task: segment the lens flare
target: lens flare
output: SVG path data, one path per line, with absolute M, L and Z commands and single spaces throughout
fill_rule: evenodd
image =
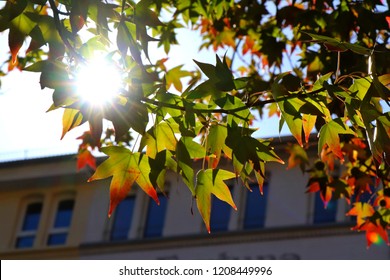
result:
M 367 238 L 370 242 L 370 243 L 378 245 L 383 244 L 384 242 L 380 235 L 378 233 L 374 232 L 367 232 Z
M 111 101 L 118 94 L 122 84 L 122 79 L 119 70 L 111 63 L 103 59 L 96 59 L 81 67 L 78 72 L 76 77 L 77 93 L 83 101 L 87 102 L 94 106 L 100 106 Z

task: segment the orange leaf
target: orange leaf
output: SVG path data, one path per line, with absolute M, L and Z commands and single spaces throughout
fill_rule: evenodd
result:
M 15 28 L 11 26 L 9 30 L 8 38 L 8 42 L 12 58 L 12 62 L 11 60 L 12 65 L 16 65 L 17 61 L 17 56 L 19 51 L 23 44 L 24 40 L 26 36 L 16 28 Z
M 150 167 L 147 158 L 139 153 L 134 153 L 123 147 L 115 146 L 111 146 L 100 149 L 110 157 L 97 167 L 96 171 L 88 181 L 92 181 L 100 179 L 104 179 L 112 176 L 110 187 L 110 206 L 108 215 L 110 216 L 116 207 L 127 195 L 135 182 L 151 197 L 159 204 L 156 190 L 153 187 L 149 179 Z
M 366 222 L 366 219 L 374 214 L 375 210 L 374 209 L 370 204 L 362 202 L 358 202 L 353 204 L 354 206 L 350 211 L 345 214 L 348 216 L 357 216 L 357 227 L 354 228 L 357 229 Z
M 327 146 L 331 150 L 333 154 L 341 160 L 343 160 L 343 155 L 340 144 L 340 139 L 339 135 L 344 134 L 350 134 L 354 135 L 355 133 L 347 126 L 345 124 L 341 118 L 339 118 L 331 121 L 322 126 L 319 133 L 320 136 L 318 145 L 319 153 L 320 154 L 323 148 Z
M 89 150 L 85 149 L 81 149 L 83 150 L 80 150 L 77 156 L 77 169 L 79 170 L 87 166 L 87 165 L 91 167 L 91 168 L 95 170 L 96 168 L 96 159 Z
M 381 226 L 379 220 L 376 220 L 376 222 L 368 221 L 359 229 L 366 231 L 367 247 L 371 247 L 372 243 L 376 244 L 380 244 L 383 240 L 387 245 L 390 245 L 389 242 L 388 235 L 386 229 Z
M 295 167 L 299 165 L 300 166 L 302 171 L 304 171 L 305 167 L 305 165 L 309 163 L 309 160 L 306 152 L 301 146 L 297 144 L 289 145 L 287 149 L 290 154 L 290 156 L 288 160 L 288 164 L 287 169 L 290 169 Z
M 302 124 L 305 137 L 305 142 L 308 143 L 310 135 L 313 130 L 314 129 L 317 118 L 317 116 L 313 115 L 303 114 L 302 117 Z
M 315 181 L 316 182 L 311 183 L 308 187 L 306 191 L 307 193 L 311 193 L 320 191 L 320 186 L 319 182 Z

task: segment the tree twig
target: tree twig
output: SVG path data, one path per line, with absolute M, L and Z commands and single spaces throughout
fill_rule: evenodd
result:
M 53 14 L 55 25 L 60 37 L 64 44 L 68 49 L 72 56 L 83 62 L 85 62 L 84 58 L 78 53 L 70 43 L 63 32 L 64 27 L 63 26 L 59 17 L 59 11 L 54 1 L 55 0 L 49 0 L 49 2 L 50 6 L 53 11 Z

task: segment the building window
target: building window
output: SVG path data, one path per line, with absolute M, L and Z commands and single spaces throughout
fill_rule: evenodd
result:
M 230 220 L 231 206 L 227 203 L 221 200 L 214 196 L 212 198 L 211 205 L 211 209 L 210 224 L 211 232 L 223 232 L 228 230 L 229 220 Z
M 144 237 L 160 237 L 162 236 L 163 228 L 165 220 L 165 216 L 167 207 L 167 204 L 168 200 L 166 196 L 162 194 L 158 194 L 159 202 L 160 200 L 160 205 L 158 205 L 153 201 L 149 201 L 147 216 L 144 231 Z
M 63 200 L 59 202 L 53 226 L 48 237 L 47 245 L 52 246 L 65 244 L 67 239 L 68 233 L 72 218 L 73 213 L 74 201 L 73 199 L 66 199 L 68 200 Z
M 324 208 L 324 204 L 321 198 L 320 193 L 321 192 L 317 192 L 315 195 L 314 216 L 313 223 L 315 224 L 328 223 L 334 223 L 336 220 L 337 204 L 337 200 L 333 199 L 329 201 L 326 209 Z
M 260 194 L 258 184 L 251 184 L 250 187 L 253 192 L 247 192 L 245 208 L 244 224 L 243 225 L 244 229 L 252 229 L 263 228 L 265 224 L 266 210 L 267 204 L 268 188 L 268 184 L 265 183 L 263 186 L 263 195 Z
M 110 236 L 110 240 L 124 240 L 128 238 L 128 233 L 130 229 L 131 225 L 135 202 L 135 196 L 128 196 L 124 200 L 120 202 L 116 208 Z
M 35 202 L 27 205 L 26 211 L 21 229 L 16 240 L 15 248 L 29 248 L 33 247 L 39 224 L 41 216 L 42 208 L 43 203 L 39 202 Z

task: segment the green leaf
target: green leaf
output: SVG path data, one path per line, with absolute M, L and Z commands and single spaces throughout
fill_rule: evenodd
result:
M 343 161 L 343 156 L 340 144 L 340 139 L 339 135 L 346 134 L 355 135 L 355 133 L 345 124 L 341 118 L 337 118 L 322 126 L 321 131 L 320 129 L 319 136 L 318 153 L 320 154 L 325 145 L 327 145 L 336 157 Z
M 288 126 L 290 131 L 297 141 L 299 145 L 303 146 L 302 138 L 302 134 L 303 124 L 302 117 L 298 110 L 299 110 L 301 105 L 305 104 L 300 100 L 296 99 L 291 99 L 289 100 L 285 100 L 283 103 L 282 101 L 278 102 L 278 105 L 282 114 L 284 120 Z
M 195 159 L 204 158 L 206 154 L 206 151 L 204 147 L 198 143 L 193 141 L 192 137 L 181 137 L 180 141 L 185 147 L 187 151 L 189 156 L 191 159 Z
M 128 100 L 125 104 L 118 102 L 111 103 L 107 104 L 104 108 L 104 117 L 112 121 L 113 125 L 115 129 L 115 134 L 116 140 L 118 140 L 129 131 L 130 128 L 141 134 L 145 133 L 145 130 L 149 120 L 148 113 L 146 106 L 140 102 L 133 100 Z
M 360 100 L 362 101 L 364 100 L 369 89 L 371 85 L 371 79 L 367 77 L 363 78 L 355 79 L 354 78 L 353 83 L 349 88 L 349 89 L 354 95 L 356 97 Z
M 217 80 L 216 68 L 214 65 L 206 63 L 201 62 L 194 60 L 194 61 L 205 75 L 211 80 Z
M 383 154 L 384 152 L 387 156 L 388 155 L 390 154 L 390 113 L 381 116 L 377 118 L 376 125 L 377 125 L 375 131 L 373 142 L 374 146 L 373 153 L 376 159 L 382 158 L 382 160 L 384 156 Z
M 226 141 L 227 135 L 227 127 L 223 125 L 219 124 L 212 124 L 209 128 L 208 134 L 207 136 L 206 147 L 207 151 L 209 154 L 209 168 L 215 169 L 218 164 L 220 160 L 221 156 L 222 150 L 226 150 L 225 139 Z
M 43 65 L 39 65 L 38 67 L 42 67 L 42 69 L 40 79 L 41 89 L 44 89 L 46 87 L 50 88 L 55 89 L 63 90 L 64 87 L 68 87 L 70 82 L 69 76 L 67 71 L 67 67 L 65 64 L 58 62 L 45 61 Z
M 229 128 L 227 137 L 225 143 L 232 151 L 232 157 L 236 160 L 244 167 L 247 162 L 252 165 L 255 171 L 260 172 L 261 168 L 260 163 L 263 162 L 273 161 L 278 162 L 283 164 L 284 163 L 276 154 L 273 149 L 268 146 L 266 142 L 262 142 L 250 136 L 244 135 L 242 134 L 242 130 L 239 128 Z M 240 170 L 236 170 L 237 173 L 241 172 L 241 168 Z
M 295 167 L 299 165 L 300 168 L 302 172 L 304 172 L 306 168 L 305 168 L 309 163 L 309 159 L 307 153 L 301 146 L 296 144 L 293 144 L 288 146 L 287 150 L 290 154 L 290 156 L 288 160 L 288 164 L 287 169 L 290 169 Z
M 177 170 L 177 166 L 176 162 L 172 159 L 172 154 L 169 150 L 165 150 L 160 152 L 153 158 L 149 158 L 149 162 L 151 170 L 149 177 L 152 184 L 157 186 L 160 190 L 164 192 L 165 187 L 165 180 L 167 168 L 174 171 Z
M 222 62 L 216 54 L 216 66 L 206 63 L 199 62 L 195 60 L 194 61 L 199 67 L 202 71 L 209 79 L 209 83 L 214 86 L 217 90 L 225 92 L 230 91 L 236 88 L 235 85 L 233 76 L 231 71 L 227 64 L 225 55 Z
M 233 125 L 237 125 L 243 122 L 246 124 L 251 120 L 254 118 L 249 109 L 240 99 L 234 96 L 228 94 L 221 98 L 220 98 L 214 101 L 219 107 L 225 110 L 230 111 L 232 112 L 227 115 L 227 121 L 228 125 L 232 126 Z M 232 111 L 238 108 L 242 108 L 242 110 L 236 111 L 234 112 Z
M 300 31 L 303 33 L 307 34 L 319 42 L 324 43 L 325 46 L 331 51 L 338 51 L 342 52 L 343 51 L 350 50 L 356 53 L 364 55 L 370 55 L 372 51 L 372 50 L 369 49 L 364 47 L 357 44 L 352 44 L 347 42 L 343 42 L 339 40 L 326 36 L 320 35 L 305 31 Z
M 271 91 L 274 98 L 277 102 L 280 111 L 282 115 L 283 119 L 287 124 L 292 134 L 296 139 L 301 146 L 303 145 L 302 138 L 302 131 L 303 127 L 302 118 L 298 110 L 306 103 L 301 100 L 297 98 L 287 99 L 283 99 L 283 97 L 290 95 L 286 88 L 281 84 L 282 79 L 290 73 L 283 73 L 278 76 L 275 80 L 271 87 Z M 282 123 L 280 123 L 280 131 L 281 127 Z
M 177 172 L 181 174 L 184 182 L 187 185 L 191 192 L 194 197 L 195 194 L 195 188 L 194 181 L 195 173 L 193 167 L 193 153 L 191 156 L 190 152 L 187 147 L 185 138 L 183 136 L 178 142 L 176 146 L 176 152 L 177 168 L 178 166 Z
M 173 85 L 177 91 L 182 92 L 183 88 L 181 80 L 181 78 L 185 77 L 190 76 L 190 72 L 188 71 L 184 71 L 180 68 L 182 68 L 182 65 L 181 65 L 169 70 L 166 75 L 166 86 L 167 90 Z
M 23 44 L 26 37 L 33 29 L 35 26 L 34 22 L 31 21 L 27 15 L 26 17 L 26 12 L 30 12 L 34 10 L 31 4 L 26 5 L 25 1 L 15 1 L 21 3 L 10 4 L 12 7 L 9 12 L 16 11 L 14 12 L 19 13 L 23 6 L 23 12 L 14 17 L 11 15 L 12 20 L 10 22 L 8 37 L 8 43 L 10 51 L 12 58 L 12 63 L 15 64 L 17 60 L 17 56 L 20 49 Z
M 224 182 L 224 180 L 235 178 L 235 174 L 226 170 L 218 169 L 209 169 L 205 170 L 201 170 L 197 173 L 196 180 L 196 184 L 195 191 L 197 206 L 200 213 L 202 217 L 208 231 L 210 233 L 211 198 L 211 194 L 215 195 L 219 199 L 226 202 L 230 205 L 236 210 L 238 210 L 232 198 L 231 193 L 228 187 Z
M 167 122 L 163 121 L 156 125 L 155 129 L 155 133 L 157 146 L 157 152 L 160 152 L 166 149 L 173 151 L 175 151 L 176 147 L 177 140 L 174 134 L 174 131 L 171 125 Z
M 156 99 L 162 103 L 163 103 L 160 107 L 158 108 L 160 116 L 164 118 L 168 114 L 172 117 L 174 118 L 183 116 L 183 113 L 181 109 L 171 108 L 167 106 L 163 106 L 165 105 L 164 103 L 169 104 L 179 108 L 184 107 L 183 101 L 181 97 L 175 94 L 172 94 L 168 92 L 165 92 L 160 94 L 160 93 L 156 95 Z M 188 109 L 184 112 L 187 113 Z
M 110 206 L 108 214 L 110 216 L 116 207 L 128 194 L 135 182 L 151 197 L 159 204 L 157 193 L 149 179 L 150 167 L 147 157 L 139 153 L 133 153 L 124 147 L 114 146 L 109 147 L 101 148 L 101 151 L 110 157 L 98 166 L 94 174 L 89 178 L 89 182 L 96 180 L 112 177 L 110 188 Z
M 134 18 L 136 23 L 142 25 L 146 25 L 151 27 L 155 27 L 159 26 L 164 25 L 159 19 L 156 13 L 150 9 L 149 8 L 151 1 L 147 0 L 141 0 L 136 4 L 135 9 Z
M 117 43 L 118 50 L 120 51 L 123 57 L 126 57 L 128 49 L 129 50 L 135 62 L 139 65 L 143 65 L 141 54 L 140 50 L 139 50 L 135 40 L 136 36 L 135 31 L 136 29 L 135 24 L 126 21 L 125 22 L 123 18 L 118 25 Z
M 26 15 L 31 21 L 35 22 L 38 27 L 34 34 L 31 34 L 32 38 L 37 41 L 39 45 L 42 45 L 48 43 L 52 45 L 59 46 L 63 44 L 61 37 L 59 34 L 57 29 L 52 27 L 56 25 L 52 16 L 46 15 L 41 15 L 34 13 L 26 13 Z M 62 30 L 66 35 L 70 34 Z M 63 45 L 61 48 L 63 49 Z

